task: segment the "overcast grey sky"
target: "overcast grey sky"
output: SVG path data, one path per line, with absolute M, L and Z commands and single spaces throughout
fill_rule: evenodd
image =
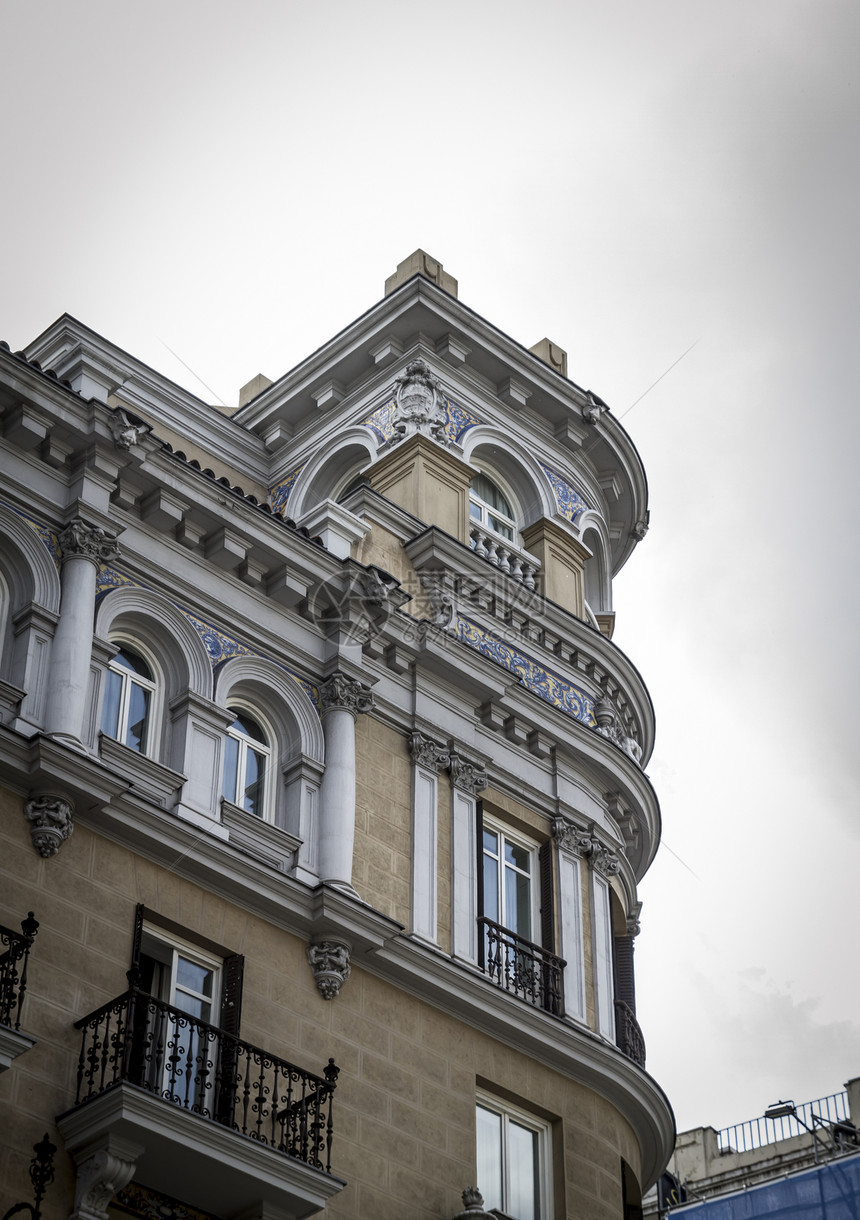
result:
M 671 1097 L 680 1127 L 744 1121 L 778 1097 L 817 1098 L 860 1072 L 858 865 L 857 619 L 858 197 L 860 7 L 852 0 L 751 0 L 512 4 L 509 0 L 311 4 L 5 0 L 0 6 L 5 54 L 0 86 L 5 152 L 0 336 L 20 348 L 65 310 L 211 402 L 171 349 L 228 405 L 256 372 L 275 378 L 381 297 L 384 279 L 419 244 L 460 280 L 460 299 L 528 346 L 546 334 L 567 349 L 572 379 L 598 392 L 620 416 L 692 343 L 696 346 L 624 419 L 650 474 L 652 530 L 616 583 L 617 641 L 641 667 L 658 709 L 658 745 L 649 769 L 662 801 L 666 845 L 643 885 L 643 930 L 637 949 L 639 1005 L 652 1071 Z

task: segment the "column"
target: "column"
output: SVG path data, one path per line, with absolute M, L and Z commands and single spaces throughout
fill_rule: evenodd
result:
M 54 636 L 49 674 L 50 703 L 47 713 L 47 733 L 79 750 L 83 750 L 82 736 L 84 712 L 89 685 L 92 645 L 96 578 L 100 565 L 114 560 L 119 552 L 114 538 L 102 529 L 77 517 L 62 532 L 59 539 L 62 558 L 60 618 Z
M 373 705 L 371 691 L 357 680 L 342 672 L 335 672 L 320 689 L 322 709 L 321 716 L 325 745 L 325 770 L 320 788 L 319 845 L 319 867 L 321 881 L 355 894 L 351 883 L 355 829 L 356 783 L 355 750 L 355 722 L 358 714 L 370 711 Z
M 487 772 L 453 751 L 450 756 L 449 769 L 452 788 L 452 890 L 453 897 L 452 934 L 452 954 L 474 964 L 478 963 L 478 929 L 477 864 L 478 854 L 477 831 L 477 796 L 488 784 Z
M 408 741 L 413 762 L 412 783 L 412 933 L 434 943 L 437 939 L 437 886 L 438 802 L 438 767 L 447 765 L 450 760 L 449 752 L 419 732 L 413 732 Z

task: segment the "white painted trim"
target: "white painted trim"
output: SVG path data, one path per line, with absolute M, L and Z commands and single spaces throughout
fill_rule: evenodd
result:
M 436 772 L 419 766 L 413 766 L 412 774 L 412 932 L 433 943 L 437 941 L 437 853 L 438 831 L 438 777 Z
M 592 920 L 594 955 L 594 979 L 596 1015 L 598 1031 L 612 1042 L 615 1038 L 614 997 L 612 963 L 611 915 L 609 885 L 605 879 L 592 869 Z
M 475 965 L 478 961 L 477 906 L 477 889 L 476 798 L 453 786 L 452 788 L 452 955 Z
M 564 969 L 564 1002 L 566 1016 L 585 1021 L 585 985 L 582 904 L 581 866 L 579 857 L 560 850 L 557 854 L 558 866 L 558 895 L 560 914 L 560 930 L 561 936 L 560 955 L 567 963 Z

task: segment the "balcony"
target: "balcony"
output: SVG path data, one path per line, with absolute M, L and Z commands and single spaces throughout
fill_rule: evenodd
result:
M 76 1023 L 82 1034 L 75 1106 L 57 1119 L 66 1147 L 78 1164 L 79 1192 L 90 1174 L 81 1168 L 99 1152 L 125 1161 L 136 1181 L 217 1216 L 251 1212 L 295 1220 L 317 1213 L 346 1184 L 330 1174 L 333 1127 L 332 1105 L 338 1070 L 332 1059 L 319 1077 L 134 988 Z M 86 1210 L 86 1200 L 78 1200 L 75 1211 Z M 115 1190 L 126 1184 L 118 1178 Z
M 526 940 L 486 917 L 479 917 L 480 964 L 482 969 L 499 987 L 536 1007 L 557 1016 L 564 1014 L 562 974 L 566 962 L 547 950 Z
M 0 925 L 0 1072 L 8 1069 L 16 1057 L 31 1047 L 35 1040 L 20 1030 L 22 1009 L 27 986 L 27 972 L 29 953 L 39 926 L 31 911 L 22 923 L 20 933 Z
M 646 1051 L 644 1037 L 632 1007 L 624 1001 L 615 1000 L 616 1044 L 622 1052 L 644 1069 L 646 1060 Z

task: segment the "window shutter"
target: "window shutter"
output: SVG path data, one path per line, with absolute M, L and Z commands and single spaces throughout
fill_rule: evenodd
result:
M 540 846 L 538 858 L 539 868 L 540 898 L 541 946 L 551 952 L 555 952 L 555 931 L 553 885 L 553 863 L 552 842 L 549 840 Z
M 613 966 L 614 970 L 615 998 L 627 1004 L 635 1014 L 635 1001 L 634 952 L 634 942 L 632 937 L 624 935 L 614 938 Z
M 219 1021 L 219 1027 L 238 1039 L 240 1029 L 244 959 L 242 954 L 235 954 L 225 958 L 223 963 L 221 1003 Z
M 130 972 L 134 972 L 136 978 L 139 973 L 140 964 L 142 933 L 145 907 L 141 902 L 136 905 L 133 933 L 133 941 L 130 968 Z

